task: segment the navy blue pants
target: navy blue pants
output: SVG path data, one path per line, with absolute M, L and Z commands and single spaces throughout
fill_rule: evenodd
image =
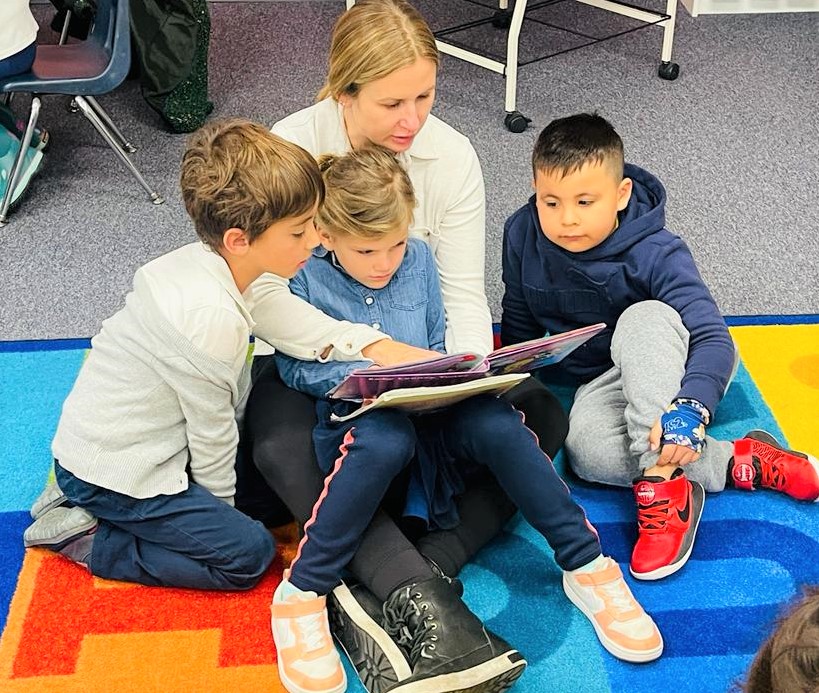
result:
M 0 78 L 14 76 L 29 71 L 34 61 L 36 53 L 36 41 L 20 51 L 12 55 L 0 60 Z
M 260 579 L 275 556 L 275 544 L 270 534 L 260 522 L 254 521 L 192 481 L 187 490 L 177 494 L 140 499 L 112 491 L 81 480 L 55 462 L 55 474 L 58 485 L 70 502 L 87 510 L 99 519 L 89 563 L 91 573 L 100 577 L 150 585 L 222 590 L 244 590 L 252 588 Z
M 415 460 L 419 443 L 427 450 L 437 450 L 468 468 L 477 464 L 488 468 L 525 517 L 546 539 L 554 551 L 556 563 L 565 570 L 576 569 L 601 554 L 598 536 L 587 520 L 585 513 L 571 498 L 569 490 L 539 446 L 536 437 L 523 423 L 521 414 L 505 401 L 493 396 L 477 396 L 438 412 L 419 417 L 410 416 L 396 409 L 378 409 L 342 424 L 319 424 L 316 443 L 319 463 L 326 467 L 322 454 L 327 432 L 332 431 L 338 453 L 324 481 L 324 488 L 305 527 L 305 532 L 291 567 L 290 581 L 299 588 L 326 594 L 337 584 L 344 568 L 355 553 L 362 535 L 394 478 Z

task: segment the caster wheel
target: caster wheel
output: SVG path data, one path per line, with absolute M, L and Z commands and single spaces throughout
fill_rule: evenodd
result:
M 662 61 L 658 70 L 658 76 L 663 79 L 671 81 L 676 79 L 678 76 L 680 71 L 679 64 L 667 61 Z
M 491 21 L 493 27 L 500 29 L 507 29 L 511 26 L 512 15 L 511 11 L 507 10 L 496 10 Z
M 517 111 L 508 112 L 505 117 L 504 123 L 508 130 L 514 133 L 520 133 L 526 130 L 527 126 L 532 121 Z

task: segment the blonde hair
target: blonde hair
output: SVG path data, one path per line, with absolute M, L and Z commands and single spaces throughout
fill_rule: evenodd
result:
M 332 34 L 327 81 L 318 94 L 318 101 L 330 96 L 337 100 L 342 95 L 354 96 L 362 86 L 386 76 L 397 70 L 410 65 L 420 58 L 428 59 L 439 65 L 440 59 L 434 36 L 426 22 L 414 7 L 403 0 L 362 0 L 340 16 L 336 22 Z
M 323 176 L 326 192 L 325 199 L 316 216 L 316 223 L 325 233 L 349 235 L 371 239 L 407 226 L 411 222 L 416 200 L 412 184 L 407 173 L 389 150 L 375 145 L 357 150 L 353 150 L 343 155 L 323 155 L 319 160 L 319 167 Z
M 225 119 L 207 124 L 190 136 L 182 161 L 180 183 L 185 206 L 200 239 L 215 250 L 221 249 L 224 232 L 232 227 L 245 231 L 251 243 L 276 221 L 305 214 L 324 198 L 323 182 L 315 159 L 300 147 L 272 134 L 265 126 L 243 119 Z

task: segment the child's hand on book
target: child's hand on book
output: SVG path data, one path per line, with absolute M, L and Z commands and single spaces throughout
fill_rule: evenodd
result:
M 362 349 L 362 355 L 373 361 L 379 366 L 390 366 L 442 356 L 439 352 L 421 348 L 389 339 L 383 339 Z

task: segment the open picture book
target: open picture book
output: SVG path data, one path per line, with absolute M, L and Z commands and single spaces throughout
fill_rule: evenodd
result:
M 364 402 L 363 406 L 340 420 L 348 419 L 377 407 L 391 406 L 413 411 L 424 411 L 443 407 L 479 393 L 501 394 L 527 377 L 528 372 L 559 362 L 575 349 L 605 328 L 604 322 L 555 335 L 551 335 L 498 349 L 484 357 L 474 353 L 462 353 L 442 356 L 389 367 L 375 367 L 355 370 L 328 394 L 329 398 Z

